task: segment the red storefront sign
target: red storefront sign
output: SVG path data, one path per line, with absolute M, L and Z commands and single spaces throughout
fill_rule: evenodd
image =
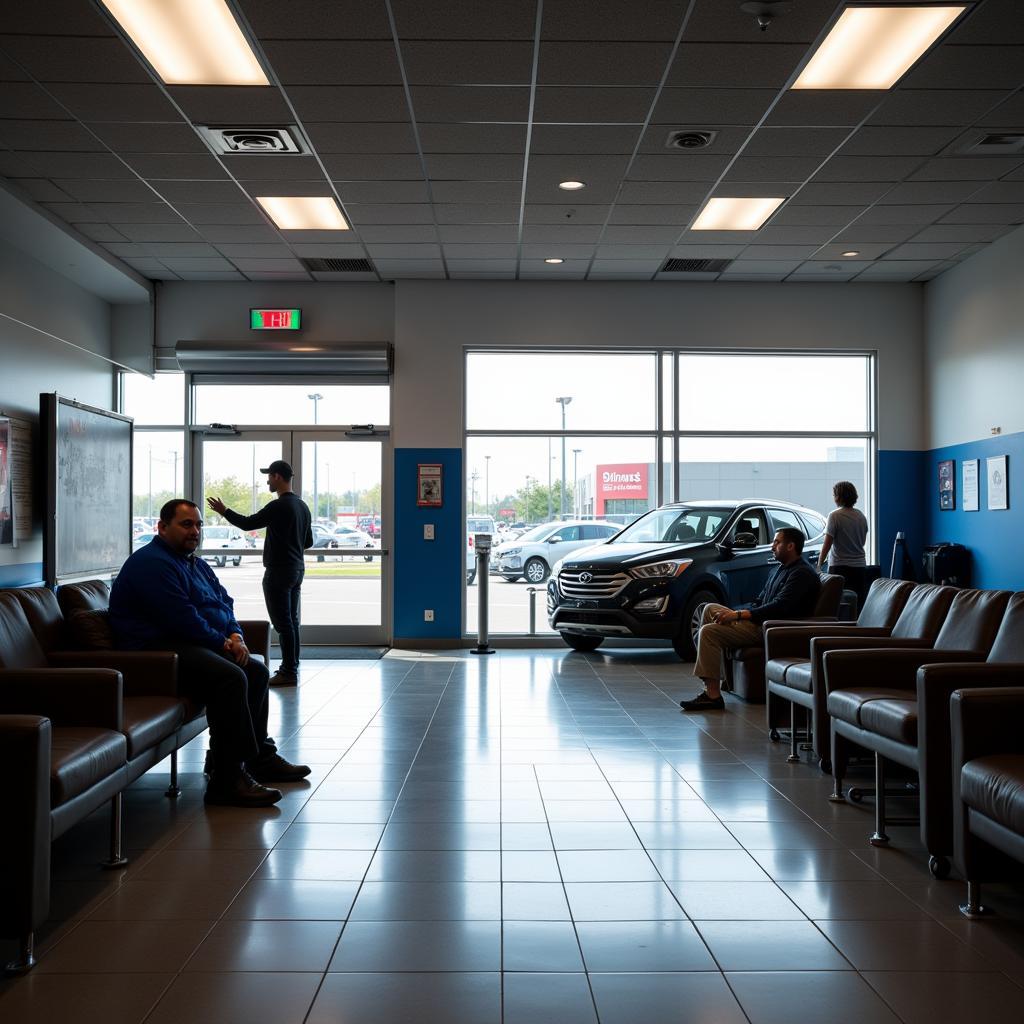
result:
M 648 495 L 648 464 L 619 464 L 597 465 L 596 470 L 596 494 L 601 503 L 609 500 L 622 499 L 646 499 Z

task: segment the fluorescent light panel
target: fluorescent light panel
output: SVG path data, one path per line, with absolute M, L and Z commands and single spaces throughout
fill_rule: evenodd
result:
M 884 90 L 891 88 L 940 36 L 967 8 L 963 5 L 934 5 L 928 6 L 872 7 L 847 7 L 793 85 L 793 89 Z
M 229 85 L 266 86 L 270 84 L 257 59 L 224 0 L 101 0 L 165 83 L 172 85 Z
M 749 231 L 759 229 L 785 200 L 786 197 L 716 197 L 709 200 L 692 226 L 690 230 L 738 230 Z
M 349 226 L 333 197 L 280 197 L 258 196 L 257 201 L 281 230 L 348 230 Z

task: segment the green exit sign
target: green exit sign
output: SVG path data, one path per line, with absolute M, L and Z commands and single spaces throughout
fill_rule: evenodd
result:
M 301 326 L 301 309 L 296 308 L 288 309 L 266 309 L 252 308 L 250 312 L 250 329 L 255 330 L 299 330 Z

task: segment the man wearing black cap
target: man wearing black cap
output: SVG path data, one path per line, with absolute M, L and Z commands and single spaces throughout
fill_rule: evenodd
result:
M 276 460 L 259 472 L 267 474 L 269 490 L 278 496 L 253 515 L 244 516 L 229 508 L 217 497 L 207 498 L 208 507 L 242 530 L 267 529 L 263 552 L 264 575 L 263 589 L 269 617 L 279 636 L 282 654 L 281 665 L 270 681 L 272 685 L 294 685 L 298 682 L 300 607 L 300 595 L 304 574 L 304 550 L 313 546 L 310 509 L 292 490 L 293 470 L 284 460 Z

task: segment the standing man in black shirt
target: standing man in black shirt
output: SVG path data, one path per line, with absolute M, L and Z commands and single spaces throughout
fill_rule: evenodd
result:
M 263 588 L 268 613 L 280 640 L 282 655 L 281 665 L 269 681 L 273 685 L 296 685 L 298 680 L 300 609 L 300 596 L 304 573 L 304 550 L 313 546 L 310 509 L 292 490 L 293 470 L 284 460 L 276 460 L 259 472 L 267 474 L 269 490 L 278 497 L 253 515 L 245 516 L 230 509 L 217 497 L 207 498 L 208 507 L 242 530 L 268 528 L 263 550 L 264 577 Z

